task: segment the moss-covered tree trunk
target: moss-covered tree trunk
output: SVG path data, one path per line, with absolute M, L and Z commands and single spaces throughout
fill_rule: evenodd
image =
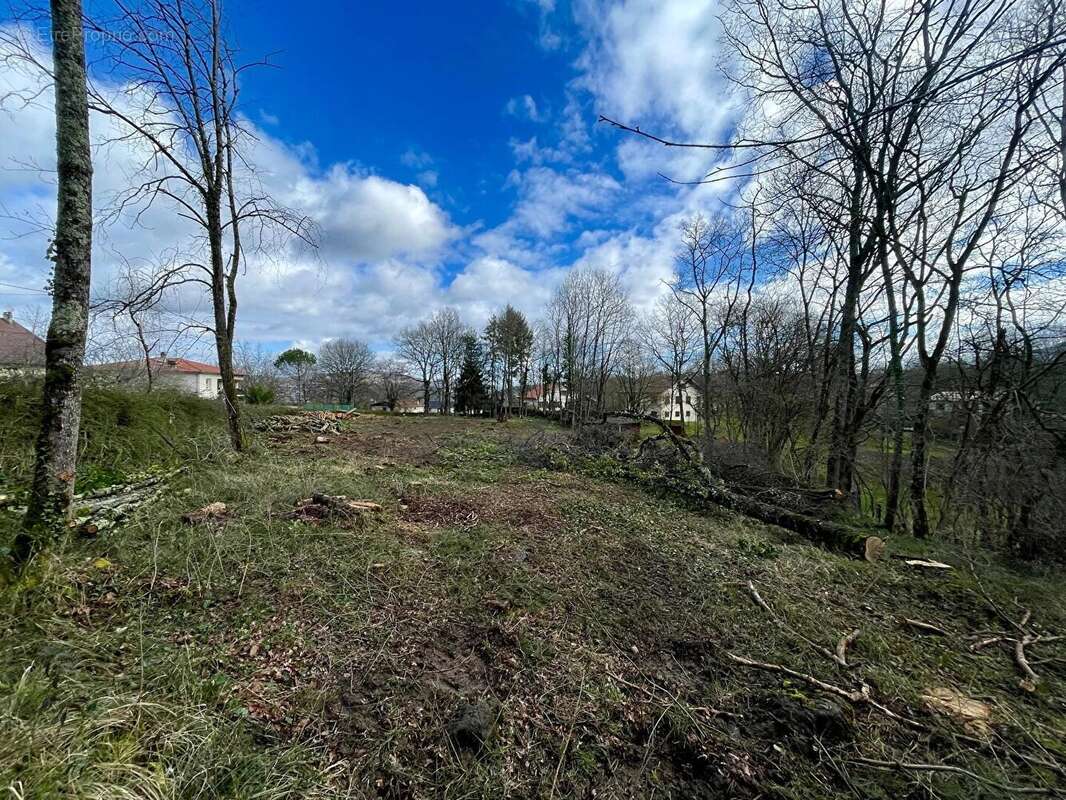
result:
M 81 379 L 88 317 L 92 230 L 92 168 L 90 147 L 82 9 L 81 0 L 51 0 L 54 61 L 57 144 L 58 203 L 54 251 L 53 306 L 46 344 L 46 363 L 41 430 L 37 441 L 33 482 L 22 534 L 17 537 L 14 555 L 16 563 L 22 563 L 61 529 L 68 513 L 73 492 L 81 409 Z

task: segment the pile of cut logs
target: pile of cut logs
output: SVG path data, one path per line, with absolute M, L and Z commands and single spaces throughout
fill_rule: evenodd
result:
M 280 414 L 263 418 L 254 422 L 253 427 L 258 431 L 274 433 L 309 432 L 318 434 L 339 433 L 339 422 L 357 414 L 353 411 L 343 412 L 319 411 L 302 411 L 294 414 Z
M 102 531 L 113 528 L 129 517 L 131 513 L 162 494 L 169 479 L 181 472 L 183 468 L 178 468 L 167 472 L 147 474 L 130 481 L 75 495 L 71 504 L 72 516 L 69 526 L 82 535 L 93 536 Z M 14 497 L 0 495 L 0 507 L 9 512 L 20 515 L 25 513 L 25 505 L 19 504 Z
M 72 506 L 74 516 L 70 525 L 82 535 L 93 536 L 100 532 L 114 527 L 123 521 L 133 512 L 162 494 L 169 479 L 181 472 L 183 467 L 168 472 L 151 475 L 142 479 L 124 484 L 118 484 L 88 493 L 75 496 Z

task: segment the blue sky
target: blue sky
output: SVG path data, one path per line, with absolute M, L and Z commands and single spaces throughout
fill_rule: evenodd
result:
M 258 139 L 250 155 L 265 185 L 278 199 L 315 217 L 323 234 L 316 258 L 285 250 L 263 254 L 242 279 L 238 338 L 274 349 L 293 342 L 313 348 L 329 337 L 356 336 L 384 351 L 399 328 L 444 305 L 453 305 L 475 327 L 507 302 L 535 318 L 568 270 L 585 265 L 617 271 L 638 307 L 651 307 L 670 271 L 678 223 L 687 215 L 716 208 L 722 187 L 679 187 L 663 181 L 659 172 L 690 181 L 711 167 L 706 152 L 666 150 L 596 123 L 599 112 L 687 139 L 723 140 L 736 122 L 738 105 L 726 90 L 715 0 L 510 0 L 451 3 L 229 1 L 225 8 L 233 38 L 249 60 L 269 54 L 273 66 L 244 74 L 240 108 Z M 54 211 L 51 99 L 47 90 L 31 106 L 6 105 L 0 112 L 0 199 L 9 219 L 0 246 L 0 283 L 33 288 L 44 283 L 46 236 L 40 231 Z M 94 258 L 94 292 L 103 294 L 124 258 L 150 260 L 188 234 L 165 209 L 156 209 L 136 227 L 124 222 L 100 228 Z M 112 145 L 96 150 L 95 192 L 101 208 L 130 181 L 137 155 Z M 0 285 L 0 303 L 22 316 L 41 315 L 48 298 Z M 33 87 L 34 78 L 2 66 L 0 89 Z M 107 122 L 93 119 L 94 135 L 107 139 Z M 122 89 L 114 76 L 96 74 L 95 80 Z M 195 302 L 182 313 L 201 313 Z
M 462 221 L 496 224 L 504 220 L 515 191 L 505 185 L 513 164 L 509 141 L 544 134 L 545 121 L 566 104 L 565 87 L 575 76 L 573 46 L 546 51 L 539 43 L 539 11 L 533 4 L 500 2 L 426 3 L 408 15 L 398 14 L 398 3 L 360 2 L 355 12 L 351 2 L 317 2 L 310 16 L 301 3 L 244 1 L 230 6 L 233 27 L 239 29 L 240 45 L 249 54 L 271 53 L 277 69 L 251 71 L 243 89 L 248 110 L 259 109 L 261 120 L 278 120 L 267 128 L 289 144 L 312 143 L 322 164 L 353 160 L 384 174 L 417 183 L 426 172 L 437 178 L 437 186 L 426 186 L 429 194 Z M 525 96 L 531 97 L 537 119 L 530 119 Z M 577 34 L 570 23 L 567 32 L 569 41 Z

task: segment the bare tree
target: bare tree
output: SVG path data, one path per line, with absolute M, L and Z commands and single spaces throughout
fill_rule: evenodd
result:
M 52 249 L 54 263 L 52 312 L 46 343 L 46 362 L 42 423 L 36 446 L 32 487 L 23 526 L 14 543 L 13 560 L 20 566 L 50 537 L 56 535 L 69 514 L 74 487 L 81 408 L 81 378 L 89 313 L 92 234 L 92 179 L 82 7 L 80 0 L 51 0 L 58 175 L 56 233 Z
M 714 436 L 711 386 L 712 366 L 717 349 L 732 319 L 738 303 L 754 283 L 756 274 L 754 258 L 748 266 L 744 262 L 746 237 L 744 231 L 734 220 L 722 215 L 708 221 L 700 214 L 680 224 L 681 245 L 675 257 L 676 275 L 670 286 L 677 303 L 681 304 L 698 327 L 701 345 L 698 354 L 702 387 L 700 414 L 706 450 Z M 754 243 L 757 231 L 752 230 L 750 240 Z
M 244 446 L 232 356 L 237 317 L 237 279 L 246 266 L 246 253 L 272 236 L 293 236 L 309 245 L 315 243 L 312 221 L 275 203 L 258 185 L 245 151 L 248 140 L 237 111 L 240 73 L 253 65 L 236 63 L 235 50 L 226 41 L 220 0 L 139 0 L 135 4 L 117 3 L 118 17 L 93 24 L 109 48 L 114 70 L 131 76 L 125 93 L 119 97 L 89 87 L 93 109 L 116 121 L 130 139 L 145 145 L 153 155 L 145 165 L 144 180 L 123 193 L 112 210 L 113 217 L 133 209 L 138 215 L 158 201 L 167 202 L 199 232 L 196 250 L 186 262 L 189 282 L 202 284 L 211 299 L 212 321 L 205 326 L 214 337 L 232 446 L 239 451 Z
M 440 368 L 440 359 L 435 336 L 429 321 L 423 321 L 415 325 L 404 328 L 396 341 L 396 354 L 421 376 L 424 413 L 429 414 L 433 383 L 437 376 Z
M 683 398 L 683 387 L 690 380 L 694 363 L 700 354 L 700 322 L 688 306 L 680 301 L 673 295 L 664 295 L 659 299 L 649 322 L 649 331 L 652 344 L 652 353 L 666 371 L 670 382 L 671 401 L 677 403 L 680 420 L 685 420 L 685 410 Z M 704 425 L 708 424 L 705 417 Z M 703 394 L 709 393 L 704 389 Z
M 103 345 L 94 336 L 95 350 L 106 350 L 113 354 L 120 353 L 124 350 L 123 344 L 133 344 L 140 369 L 131 370 L 132 378 L 144 378 L 147 393 L 154 389 L 157 367 L 157 357 L 162 353 L 174 353 L 183 344 L 192 344 L 188 340 L 196 336 L 200 326 L 171 311 L 169 304 L 181 283 L 185 265 L 179 264 L 155 268 L 149 265 L 137 266 L 125 259 L 123 268 L 114 278 L 104 297 L 93 302 L 93 312 L 97 319 L 104 319 L 109 323 L 112 339 L 110 346 Z
M 617 276 L 602 269 L 581 268 L 572 271 L 556 292 L 549 306 L 549 315 L 557 329 L 559 335 L 561 372 L 573 426 L 578 426 L 594 412 L 605 411 L 607 383 L 614 366 L 614 360 L 625 338 L 632 312 L 628 297 Z
M 235 363 L 238 371 L 244 375 L 245 391 L 251 401 L 251 392 L 256 391 L 268 397 L 276 396 L 282 387 L 278 371 L 274 364 L 276 356 L 266 351 L 260 343 L 237 342 L 234 349 L 235 355 Z
M 439 365 L 439 373 L 441 381 L 441 414 L 451 413 L 452 390 L 462 363 L 464 347 L 464 339 L 470 332 L 462 322 L 456 310 L 452 308 L 445 308 L 436 312 L 428 322 L 435 362 Z
M 332 387 L 335 396 L 339 396 L 348 404 L 355 403 L 359 393 L 365 386 L 375 361 L 374 355 L 366 343 L 351 339 L 341 338 L 326 342 L 320 349 L 318 355 L 318 366 L 328 385 Z
M 890 379 L 871 367 L 871 360 L 885 344 L 890 352 L 892 382 L 899 398 L 901 362 L 912 336 L 923 375 L 912 416 L 911 500 L 916 534 L 930 530 L 925 500 L 929 437 L 928 408 L 967 274 L 979 265 L 994 219 L 1006 212 L 1013 186 L 1033 167 L 1032 152 L 1053 152 L 1033 139 L 1034 120 L 1059 118 L 1039 112 L 1041 102 L 1052 97 L 1066 60 L 1060 1 L 993 0 L 982 4 L 954 3 L 851 5 L 816 0 L 800 6 L 781 0 L 733 0 L 726 16 L 726 39 L 738 57 L 737 86 L 748 95 L 753 111 L 736 140 L 726 145 L 687 145 L 731 152 L 734 157 L 706 175 L 709 181 L 794 170 L 818 178 L 798 200 L 814 206 L 832 245 L 831 256 L 839 265 L 828 383 L 832 410 L 826 470 L 828 485 L 848 491 L 854 482 L 857 444 Z M 886 316 L 875 311 L 878 304 L 894 306 Z
M 382 359 L 377 362 L 374 368 L 374 378 L 378 386 L 382 399 L 389 411 L 393 412 L 404 395 L 410 381 L 404 372 L 402 363 L 392 359 Z
M 764 292 L 755 297 L 743 315 L 737 315 L 728 327 L 729 334 L 722 342 L 722 356 L 734 395 L 733 413 L 742 431 L 745 443 L 758 447 L 770 468 L 776 471 L 783 471 L 782 458 L 787 448 L 793 453 L 801 421 L 811 408 L 811 375 L 808 371 L 807 339 L 802 315 L 788 299 Z
M 647 413 L 650 405 L 656 370 L 656 360 L 648 345 L 648 332 L 645 325 L 635 325 L 623 342 L 619 352 L 615 378 L 617 385 L 617 405 L 619 410 L 635 413 Z

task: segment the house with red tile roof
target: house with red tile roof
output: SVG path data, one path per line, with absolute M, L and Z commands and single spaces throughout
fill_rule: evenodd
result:
M 21 325 L 13 319 L 12 312 L 6 311 L 0 318 L 0 374 L 29 373 L 42 373 L 45 363 L 45 342 L 30 330 Z
M 164 353 L 147 360 L 115 362 L 93 366 L 93 370 L 124 382 L 145 382 L 147 371 L 151 371 L 153 384 L 197 395 L 206 399 L 214 399 L 222 395 L 222 380 L 220 370 L 217 365 L 184 358 L 173 358 Z M 244 374 L 238 371 L 235 375 L 238 393 L 242 393 Z

